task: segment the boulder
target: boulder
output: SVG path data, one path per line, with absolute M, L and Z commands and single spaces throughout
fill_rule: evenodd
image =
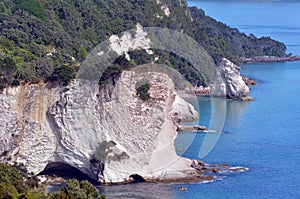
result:
M 182 98 L 178 95 L 176 95 L 172 107 L 171 113 L 176 117 L 178 121 L 192 121 L 197 120 L 199 119 L 198 114 L 198 113 L 192 105 L 188 103 Z

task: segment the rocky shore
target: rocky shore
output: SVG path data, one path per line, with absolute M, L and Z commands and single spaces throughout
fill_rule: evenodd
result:
M 220 178 L 222 174 L 229 173 L 233 173 L 244 172 L 249 170 L 248 168 L 239 166 L 233 167 L 228 164 L 207 164 L 201 161 L 197 160 L 192 160 L 190 167 L 197 171 L 190 175 L 185 177 L 173 178 L 164 179 L 156 178 L 144 178 L 136 174 L 131 176 L 130 178 L 125 181 L 121 182 L 111 183 L 106 184 L 104 183 L 95 184 L 97 185 L 120 185 L 124 184 L 141 182 L 156 183 L 191 183 L 212 182 Z M 51 191 L 51 189 L 57 189 L 57 187 L 61 187 L 66 181 L 66 179 L 57 176 L 49 175 L 39 175 L 38 177 L 40 181 L 39 183 L 47 189 L 47 192 Z
M 300 56 L 293 56 L 289 55 L 291 56 L 278 57 L 272 56 L 258 56 L 249 58 L 241 57 L 238 59 L 243 63 L 249 63 L 266 62 L 281 62 L 292 61 L 296 61 L 300 60 Z
M 195 132 L 207 130 L 208 129 L 204 126 L 196 125 L 192 126 L 188 126 L 178 125 L 177 130 L 179 132 Z
M 195 85 L 194 90 L 195 95 L 200 96 L 210 96 L 211 90 L 211 86 L 206 87 L 200 86 L 196 86 Z M 257 84 L 256 80 L 252 79 L 248 77 L 242 76 L 242 79 L 247 86 L 253 86 Z
M 215 133 L 220 134 L 223 132 L 216 130 L 207 129 L 207 127 L 199 125 L 187 126 L 182 125 L 178 125 L 177 130 L 177 132 L 182 132 L 187 133 L 185 132 L 191 133 L 189 132 L 196 133 Z
M 222 173 L 223 174 L 228 173 L 233 173 L 244 172 L 249 170 L 249 168 L 239 166 L 233 167 L 228 164 L 207 164 L 201 161 L 197 160 L 193 160 L 191 166 L 193 168 L 197 171 L 195 175 L 190 176 L 183 178 L 178 178 L 163 180 L 147 180 L 144 182 L 148 182 L 161 183 L 159 182 L 166 183 L 197 183 L 212 182 L 220 178 Z
M 207 129 L 207 127 L 199 125 L 187 126 L 182 125 L 178 125 L 177 130 L 179 132 L 189 132 L 204 133 L 217 133 L 219 134 L 223 132 L 215 130 Z

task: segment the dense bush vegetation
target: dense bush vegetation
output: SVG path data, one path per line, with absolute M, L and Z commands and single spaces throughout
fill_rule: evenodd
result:
M 137 88 L 136 87 L 136 92 L 140 99 L 143 99 L 141 100 L 145 101 L 150 99 L 149 88 L 150 90 L 150 84 L 148 83 L 146 83 L 142 85 Z
M 38 178 L 34 175 L 30 175 L 25 172 L 18 169 L 14 167 L 0 163 L 0 198 L 15 199 L 15 198 L 34 199 L 96 199 L 94 198 L 106 199 L 105 195 L 99 195 L 98 191 L 92 184 L 87 181 L 79 181 L 75 179 L 71 179 L 67 180 L 65 187 L 61 189 L 56 193 L 52 194 L 48 193 L 46 196 L 44 188 L 40 187 L 38 182 Z
M 221 56 L 227 58 L 235 62 L 238 62 L 237 57 L 252 57 L 256 56 L 269 55 L 281 57 L 285 55 L 286 46 L 282 43 L 275 41 L 268 37 L 257 38 L 252 34 L 248 36 L 246 34 L 242 33 L 236 28 L 232 28 L 205 15 L 204 11 L 195 7 L 191 7 L 190 11 L 192 15 L 195 19 L 193 27 L 194 37 L 197 41 L 201 41 L 201 43 L 214 59 L 214 60 L 218 60 Z
M 38 186 L 38 181 L 37 177 L 33 175 L 29 175 L 13 167 L 3 164 L 0 163 L 0 198 L 42 198 L 40 197 L 44 194 L 41 194 Z
M 38 1 L 34 0 L 19 0 L 16 6 L 12 8 L 14 9 L 12 10 L 17 10 L 19 9 L 24 10 L 31 14 L 36 16 L 37 17 L 41 19 L 43 19 L 45 18 L 44 11 L 42 6 Z
M 99 197 L 99 194 L 97 189 L 91 184 L 87 181 L 83 181 L 79 182 L 78 180 L 74 179 L 70 179 L 69 181 L 68 179 L 65 187 L 61 189 L 56 193 L 51 196 L 51 199 L 95 199 Z M 101 199 L 105 199 L 106 198 L 103 194 L 103 196 L 101 196 Z
M 171 29 L 180 31 L 192 37 L 204 47 L 217 63 L 222 56 L 236 62 L 239 56 L 250 57 L 260 55 L 266 55 L 283 56 L 286 49 L 284 45 L 267 37 L 257 38 L 252 35 L 248 36 L 209 17 L 205 16 L 204 12 L 194 7 L 189 9 L 184 1 L 162 0 L 170 8 L 171 14 L 167 17 L 155 0 L 125 0 L 121 1 L 99 0 L 55 0 L 51 1 L 41 0 L 1 0 L 0 5 L 0 82 L 1 87 L 17 82 L 13 80 L 27 80 L 34 83 L 41 79 L 54 81 L 60 81 L 64 84 L 68 83 L 70 79 L 74 78 L 74 73 L 80 64 L 86 57 L 88 52 L 97 45 L 111 36 L 126 30 L 134 28 L 136 23 L 140 23 L 146 27 L 167 27 Z M 156 52 L 161 58 L 160 62 L 165 63 L 181 72 L 190 82 L 203 84 L 200 72 L 187 62 L 165 52 Z M 135 58 L 142 60 L 143 55 L 141 54 Z M 116 74 L 108 71 L 106 75 Z M 123 71 L 124 65 L 118 64 Z M 107 82 L 102 80 L 99 82 Z
M 112 83 L 114 86 L 117 80 L 120 76 L 123 70 L 129 70 L 136 66 L 137 65 L 134 60 L 127 60 L 124 55 L 116 59 L 112 64 L 112 66 L 109 66 L 103 73 L 99 81 L 99 85 L 101 86 L 107 83 Z
M 55 68 L 52 73 L 50 77 L 49 78 L 50 81 L 55 82 L 62 82 L 65 87 L 70 81 L 71 80 L 75 78 L 75 73 L 74 68 L 71 67 L 67 65 L 62 65 L 62 66 Z

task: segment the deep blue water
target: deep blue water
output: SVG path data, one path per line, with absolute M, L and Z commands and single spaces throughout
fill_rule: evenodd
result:
M 265 36 L 270 36 L 273 38 L 286 44 L 288 49 L 287 52 L 300 55 L 300 20 L 298 20 L 300 17 L 300 1 L 296 0 L 293 1 L 277 0 L 205 0 L 188 0 L 188 4 L 191 6 L 196 6 L 204 10 L 206 14 L 232 27 L 238 28 L 242 32 L 248 34 L 252 33 L 258 37 Z
M 249 172 L 230 175 L 225 179 L 213 183 L 201 185 L 187 185 L 189 191 L 185 193 L 178 192 L 177 198 L 200 198 L 204 197 L 209 198 L 300 198 L 300 175 L 299 171 L 300 167 L 300 147 L 299 143 L 300 139 L 300 126 L 300 83 L 300 62 L 294 62 L 290 63 L 278 63 L 250 64 L 243 67 L 242 72 L 245 75 L 250 76 L 258 80 L 258 85 L 251 88 L 251 96 L 255 98 L 254 102 L 227 101 L 227 113 L 226 122 L 224 128 L 225 134 L 221 135 L 219 141 L 210 154 L 203 159 L 206 162 L 228 163 L 232 165 L 241 165 L 250 168 Z M 184 155 L 185 157 L 196 158 L 204 135 L 198 134 L 194 142 Z M 207 109 L 204 109 L 201 116 L 207 119 Z M 209 102 L 205 102 L 207 107 L 211 106 Z M 186 135 L 182 134 L 178 138 Z
M 99 188 L 102 192 L 106 193 L 108 198 L 178 198 L 182 199 L 215 198 L 247 198 L 283 198 L 300 199 L 300 193 L 300 83 L 300 62 L 288 62 L 286 63 L 271 63 L 249 64 L 242 67 L 241 74 L 254 78 L 258 81 L 258 85 L 251 87 L 251 95 L 256 101 L 248 102 L 226 100 L 227 108 L 226 121 L 223 129 L 225 133 L 221 135 L 216 145 L 210 153 L 202 160 L 209 163 L 227 163 L 234 166 L 244 166 L 250 168 L 248 172 L 225 175 L 225 179 L 205 184 L 147 184 L 143 183 Z M 297 2 L 287 2 L 267 3 L 247 1 L 227 1 L 213 0 L 211 1 L 188 1 L 189 5 L 196 5 L 204 9 L 206 13 L 220 20 L 233 27 L 237 27 L 247 34 L 252 33 L 259 36 L 270 36 L 288 44 L 288 50 L 294 54 L 300 54 L 300 19 L 298 22 L 300 6 Z M 183 153 L 184 157 L 198 159 L 199 150 L 205 135 L 201 134 L 180 133 L 175 143 L 179 154 Z M 211 103 L 210 98 L 198 98 L 200 110 L 201 124 L 208 126 L 211 118 Z M 194 138 L 193 142 L 188 149 L 184 141 Z M 179 186 L 187 187 L 188 191 L 178 191 Z

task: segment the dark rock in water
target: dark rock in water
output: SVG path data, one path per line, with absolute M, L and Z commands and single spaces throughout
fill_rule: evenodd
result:
M 225 164 L 220 164 L 221 167 L 229 168 L 230 166 L 231 165 Z
M 196 125 L 192 126 L 188 126 L 178 125 L 178 127 L 177 131 L 190 132 L 194 132 L 203 131 L 207 129 L 205 126 Z
M 194 160 L 193 161 L 191 167 L 199 171 L 202 171 L 205 165 L 202 161 Z
M 212 172 L 220 172 L 222 170 L 219 168 L 216 168 L 212 169 Z
M 256 80 L 243 76 L 242 77 L 243 81 L 245 82 L 247 86 L 256 85 Z
M 254 99 L 252 97 L 249 96 L 241 98 L 242 101 L 254 101 Z
M 202 173 L 221 173 L 238 172 L 243 172 L 248 170 L 248 168 L 237 166 L 239 167 L 231 167 L 230 165 L 226 164 L 205 164 L 202 162 L 197 160 L 193 160 L 191 167 L 197 170 Z

